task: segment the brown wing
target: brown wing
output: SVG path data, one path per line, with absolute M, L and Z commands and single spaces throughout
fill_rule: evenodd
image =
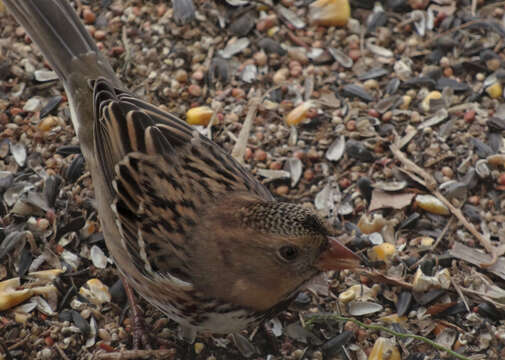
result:
M 123 236 L 123 243 L 137 267 L 147 276 L 155 274 L 172 275 L 181 280 L 189 281 L 185 264 L 185 244 L 193 227 L 198 219 L 200 209 L 232 192 L 249 192 L 265 200 L 273 200 L 268 190 L 217 145 L 178 118 L 136 98 L 132 95 L 113 88 L 104 79 L 99 79 L 94 84 L 95 104 L 95 146 L 101 168 L 116 200 L 113 205 L 117 218 L 117 222 Z

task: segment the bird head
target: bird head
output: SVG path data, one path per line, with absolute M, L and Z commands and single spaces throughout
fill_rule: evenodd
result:
M 195 270 L 195 285 L 206 293 L 229 302 L 259 310 L 266 310 L 283 301 L 309 280 L 322 271 L 337 270 L 358 267 L 361 259 L 330 234 L 326 225 L 314 212 L 299 205 L 273 201 L 265 201 L 243 197 L 236 197 L 225 200 L 205 215 L 198 236 L 205 236 L 194 241 L 201 241 L 201 246 L 196 246 L 197 251 L 192 259 L 199 259 L 191 264 L 191 268 Z

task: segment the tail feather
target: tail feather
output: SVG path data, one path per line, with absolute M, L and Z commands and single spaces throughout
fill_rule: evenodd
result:
M 38 46 L 50 65 L 66 85 L 72 73 L 76 72 L 105 77 L 117 84 L 114 73 L 108 62 L 98 50 L 95 43 L 78 17 L 68 0 L 2 0 L 9 10 L 24 28 L 29 36 Z M 89 62 L 89 58 L 97 60 Z

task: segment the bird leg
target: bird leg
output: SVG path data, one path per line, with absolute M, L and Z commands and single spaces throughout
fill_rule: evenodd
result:
M 273 350 L 274 355 L 275 354 L 279 353 L 279 347 L 278 342 L 273 332 L 271 327 L 268 322 L 263 322 L 262 327 L 264 331 L 269 343 Z
M 122 282 L 130 305 L 130 317 L 132 325 L 133 349 L 139 349 L 143 348 L 147 349 L 151 349 L 151 345 L 146 331 L 145 330 L 145 323 L 143 313 L 139 307 L 137 303 L 135 295 L 132 289 L 125 278 L 121 275 Z

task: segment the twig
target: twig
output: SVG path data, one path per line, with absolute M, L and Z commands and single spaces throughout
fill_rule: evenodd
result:
M 505 5 L 505 1 L 499 1 L 501 2 L 489 3 L 491 4 L 482 5 L 479 12 L 481 14 L 486 10 L 498 7 L 501 7 Z
M 488 238 L 479 233 L 473 224 L 467 221 L 461 210 L 457 208 L 440 193 L 437 189 L 435 179 L 430 174 L 406 157 L 404 153 L 393 143 L 390 148 L 395 157 L 401 162 L 406 169 L 406 173 L 413 179 L 424 186 L 436 197 L 449 208 L 450 212 L 454 215 L 471 234 L 476 237 L 481 244 L 491 256 L 491 261 L 488 263 L 479 264 L 483 267 L 489 267 L 496 263 L 498 256 L 497 249 L 492 244 Z
M 214 124 L 218 114 L 222 109 L 223 106 L 221 102 L 219 104 L 214 111 L 208 124 L 206 128 L 207 136 L 211 141 L 212 139 L 212 127 Z
M 430 252 L 433 252 L 444 237 L 447 232 L 447 231 L 452 224 L 454 219 L 452 216 L 448 221 L 446 225 L 438 236 L 434 244 L 432 246 L 431 245 Z
M 411 290 L 413 289 L 413 285 L 397 278 L 386 275 L 381 273 L 376 270 L 359 269 L 357 272 L 360 276 L 364 276 L 370 279 L 375 283 L 379 283 L 388 284 L 401 287 L 405 289 Z
M 457 284 L 453 278 L 451 278 L 451 282 L 454 288 L 464 304 L 468 312 L 470 313 L 472 312 L 466 298 L 463 293 L 460 286 Z
M 292 26 L 292 24 L 283 16 L 279 13 L 275 6 L 272 5 L 265 1 L 257 0 L 255 0 L 251 1 L 269 8 L 272 12 L 273 11 L 277 17 L 286 27 L 285 29 L 290 40 L 296 44 L 297 45 L 305 48 L 309 51 L 310 47 L 306 42 L 301 39 L 291 30 Z
M 457 31 L 474 25 L 483 22 L 483 20 L 481 19 L 476 19 L 478 20 L 473 20 L 460 25 L 450 29 L 444 32 L 434 36 L 426 41 L 422 44 L 422 48 L 427 47 L 433 43 L 435 41 L 445 36 Z
M 252 127 L 253 119 L 254 119 L 261 100 L 261 96 L 257 96 L 252 98 L 249 105 L 249 110 L 248 112 L 242 128 L 239 134 L 238 140 L 233 149 L 231 154 L 233 158 L 242 164 L 244 161 L 244 155 L 246 150 L 248 138 Z
M 123 76 L 125 76 L 131 64 L 132 52 L 132 50 L 129 43 L 127 33 L 126 31 L 127 27 L 123 27 L 122 32 L 121 40 L 122 40 L 125 51 L 124 64 L 122 70 Z
M 75 181 L 64 186 L 62 190 L 68 191 L 69 190 L 74 186 L 77 184 L 78 184 L 84 180 L 85 179 L 92 176 L 89 171 L 88 171 L 82 175 Z
M 320 322 L 329 320 L 338 321 L 348 322 L 352 322 L 363 328 L 368 329 L 386 332 L 398 338 L 405 339 L 410 338 L 416 340 L 421 341 L 430 345 L 438 350 L 446 352 L 450 355 L 458 359 L 463 360 L 470 360 L 470 358 L 460 354 L 429 339 L 424 336 L 406 333 L 401 333 L 390 329 L 384 326 L 375 324 L 366 324 L 360 321 L 353 318 L 344 317 L 336 314 L 315 314 L 310 316 L 311 317 L 306 320 L 305 324 L 310 326 L 313 322 Z
M 141 358 L 144 359 L 151 359 L 155 358 L 160 359 L 166 359 L 173 358 L 176 353 L 176 349 L 160 349 L 156 350 L 124 350 L 116 352 L 104 353 L 100 353 L 96 355 L 95 359 L 112 360 L 124 360 Z
M 496 301 L 497 300 L 488 296 L 483 292 L 474 290 L 467 288 L 461 288 L 460 286 L 460 288 L 462 292 L 479 298 L 479 302 L 483 300 L 488 302 L 493 305 L 498 309 L 503 310 L 505 310 L 505 306 L 503 303 Z
M 29 341 L 30 337 L 30 335 L 28 335 L 22 339 L 14 344 L 10 346 L 7 348 L 9 351 L 17 349 L 17 348 L 25 345 L 25 343 Z
M 69 358 L 61 348 L 59 345 L 60 344 L 54 344 L 54 346 L 59 354 L 63 360 L 70 360 Z

